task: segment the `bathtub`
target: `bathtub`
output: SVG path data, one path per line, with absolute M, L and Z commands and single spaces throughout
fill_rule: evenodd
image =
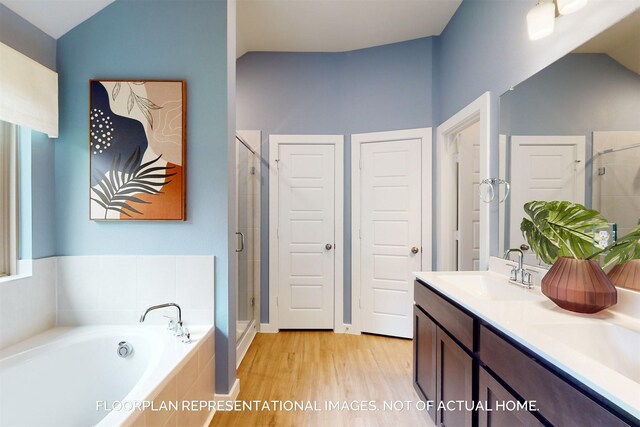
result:
M 23 426 L 34 427 L 57 426 L 65 427 L 80 426 L 163 426 L 172 420 L 177 425 L 203 425 L 213 414 L 182 412 L 174 407 L 163 409 L 159 401 L 202 400 L 213 400 L 213 328 L 209 326 L 190 326 L 192 343 L 183 343 L 163 327 L 148 325 L 128 326 L 87 326 L 71 328 L 55 328 L 17 344 L 0 352 L 0 427 Z M 126 341 L 133 346 L 132 356 L 125 358 L 119 357 L 116 350 L 120 341 Z M 158 401 L 155 410 L 145 409 L 139 402 Z M 184 418 L 184 423 L 179 422 L 180 417 Z

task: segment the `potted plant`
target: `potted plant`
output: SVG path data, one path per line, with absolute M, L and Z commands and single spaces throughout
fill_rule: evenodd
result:
M 544 262 L 553 265 L 542 281 L 542 292 L 560 307 L 571 311 L 583 313 L 595 313 L 613 305 L 618 301 L 616 289 L 598 263 L 593 260 L 600 252 L 595 250 L 592 230 L 606 227 L 609 223 L 598 211 L 586 208 L 582 205 L 564 201 L 533 201 L 525 204 L 524 209 L 529 218 L 524 218 L 520 228 L 529 245 Z
M 609 279 L 614 285 L 636 290 L 640 290 L 640 225 L 629 233 L 607 248 L 608 253 L 605 258 L 605 268 L 614 265 L 613 269 L 608 274 Z

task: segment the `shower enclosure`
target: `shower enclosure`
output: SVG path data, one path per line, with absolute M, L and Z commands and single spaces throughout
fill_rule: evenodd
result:
M 259 147 L 259 132 L 246 131 L 239 133 L 236 137 L 236 196 L 237 203 L 236 226 L 237 284 L 237 312 L 236 325 L 238 348 L 238 361 L 254 337 L 257 327 L 257 295 L 259 279 L 259 215 L 260 164 L 258 151 Z

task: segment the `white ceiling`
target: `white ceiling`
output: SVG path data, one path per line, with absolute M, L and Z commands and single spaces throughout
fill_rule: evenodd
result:
M 237 57 L 249 51 L 337 52 L 381 45 L 440 34 L 463 0 L 237 0 Z M 0 0 L 6 6 L 51 36 L 57 39 L 114 1 L 110 0 Z M 158 2 L 158 7 L 162 7 L 162 2 Z
M 576 53 L 605 53 L 618 62 L 635 73 L 640 74 L 640 9 L 607 30 L 587 42 L 574 51 Z
M 76 26 L 90 17 L 114 1 L 115 0 L 0 0 L 0 2 L 31 23 L 42 30 L 53 38 L 57 39 Z
M 329 52 L 340 52 L 386 44 L 440 34 L 463 0 L 237 0 L 237 56 L 252 51 Z

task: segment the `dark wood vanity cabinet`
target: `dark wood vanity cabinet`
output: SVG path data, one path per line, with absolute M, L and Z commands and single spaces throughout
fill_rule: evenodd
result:
M 462 427 L 471 426 L 494 427 L 536 426 L 546 425 L 557 426 L 595 427 L 640 426 L 640 421 L 616 407 L 599 395 L 504 335 L 485 322 L 423 283 L 416 280 L 414 288 L 414 387 L 422 400 L 432 404 L 429 414 L 439 427 Z M 464 403 L 442 408 L 451 402 L 464 402 L 474 409 L 468 410 Z
M 451 338 L 442 329 L 438 328 L 437 333 L 436 369 L 437 389 L 436 393 L 437 401 L 436 419 L 439 426 L 473 426 L 472 419 L 473 411 L 465 410 L 464 404 L 473 405 L 473 389 L 472 385 L 474 360 L 466 351 Z
M 529 411 L 509 411 L 501 410 L 497 407 L 496 402 L 514 402 L 519 399 L 503 386 L 489 373 L 483 368 L 479 368 L 479 389 L 478 402 L 487 402 L 486 407 L 478 408 L 478 427 L 518 427 L 522 426 L 531 427 L 543 426 L 544 424 L 537 419 Z
M 416 301 L 422 302 L 414 307 L 414 386 L 423 401 L 432 403 L 426 407 L 430 416 L 439 426 L 473 427 L 473 411 L 464 410 L 464 404 L 473 405 L 473 378 L 474 360 L 470 353 L 473 339 L 473 320 L 469 317 L 425 287 L 416 288 Z M 468 347 L 452 338 L 442 325 L 446 325 L 449 329 L 457 331 L 462 340 Z M 429 310 L 429 315 L 422 309 L 426 306 Z M 459 411 L 459 404 L 463 409 Z
M 435 402 L 437 385 L 436 383 L 437 335 L 437 325 L 419 308 L 414 305 L 414 361 L 413 366 L 414 382 L 414 386 L 423 401 L 430 401 Z M 427 410 L 431 418 L 435 421 L 435 406 L 429 406 Z

